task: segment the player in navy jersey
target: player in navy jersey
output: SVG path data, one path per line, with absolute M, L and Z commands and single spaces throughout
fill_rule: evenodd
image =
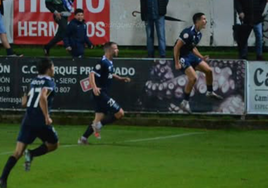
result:
M 203 56 L 198 50 L 196 46 L 200 41 L 202 37 L 202 33 L 200 31 L 206 27 L 207 21 L 204 13 L 196 13 L 193 18 L 194 25 L 190 27 L 183 30 L 180 35 L 174 47 L 174 54 L 175 68 L 178 70 L 182 69 L 188 78 L 188 82 L 185 88 L 184 93 L 184 100 L 180 103 L 180 108 L 189 113 L 191 113 L 189 102 L 190 94 L 194 85 L 197 80 L 197 75 L 195 71 L 196 70 L 203 72 L 206 76 L 207 87 L 207 91 L 206 96 L 217 99 L 222 99 L 222 97 L 216 94 L 213 90 L 213 85 L 212 87 L 213 79 L 213 75 L 212 70 L 206 62 L 210 58 L 207 56 Z
M 130 78 L 126 77 L 121 77 L 115 74 L 114 75 L 113 57 L 117 57 L 119 52 L 117 44 L 113 42 L 107 42 L 104 46 L 105 55 L 103 56 L 101 61 L 96 65 L 94 69 L 90 74 L 89 79 L 90 79 L 90 83 L 93 89 L 93 95 L 95 103 L 95 118 L 91 126 L 90 124 L 82 137 L 78 139 L 78 144 L 88 144 L 87 140 L 90 135 L 94 133 L 97 138 L 101 138 L 100 135 L 100 131 L 101 127 L 107 124 L 113 123 L 115 120 L 120 119 L 124 116 L 124 111 L 116 101 L 109 96 L 109 92 L 111 84 L 113 79 L 126 82 L 130 82 Z
M 27 109 L 21 125 L 16 147 L 14 154 L 10 156 L 3 170 L 0 180 L 0 188 L 6 188 L 7 184 L 7 180 L 10 172 L 17 162 L 21 157 L 25 150 L 25 170 L 29 172 L 31 163 L 34 157 L 38 157 L 47 153 L 55 150 L 58 146 L 58 138 L 56 133 L 54 129 L 51 125 L 53 120 L 50 117 L 50 112 L 53 101 L 55 90 L 55 84 L 52 78 L 54 75 L 54 66 L 52 61 L 48 59 L 43 59 L 38 63 L 37 67 L 39 74 L 36 78 L 33 79 L 30 85 L 30 90 L 28 94 L 23 96 L 22 101 L 22 106 L 27 107 Z M 44 143 L 37 148 L 33 150 L 26 150 L 28 144 L 33 143 L 36 138 L 40 138 L 42 141 Z

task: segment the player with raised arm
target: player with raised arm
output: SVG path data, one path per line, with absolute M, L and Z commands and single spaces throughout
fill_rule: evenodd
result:
M 7 188 L 7 180 L 11 170 L 12 170 L 25 151 L 25 170 L 28 171 L 30 170 L 30 166 L 33 158 L 40 156 L 52 151 L 56 150 L 58 146 L 58 138 L 56 133 L 52 125 L 52 120 L 50 117 L 50 112 L 54 96 L 55 90 L 55 84 L 52 78 L 54 75 L 54 66 L 52 61 L 48 59 L 43 59 L 38 63 L 37 67 L 39 75 L 33 79 L 30 86 L 30 90 L 28 94 L 23 96 L 22 101 L 22 106 L 27 108 L 25 115 L 22 122 L 20 131 L 17 139 L 17 143 L 15 151 L 13 155 L 9 157 L 7 162 L 3 170 L 2 174 L 0 178 L 0 188 Z M 40 138 L 43 142 L 40 146 L 33 150 L 26 150 L 28 144 L 33 143 L 36 138 Z
M 206 61 L 209 61 L 209 56 L 203 56 L 198 50 L 196 46 L 200 41 L 202 37 L 202 33 L 200 31 L 206 27 L 207 22 L 206 17 L 204 13 L 196 13 L 193 18 L 194 25 L 190 27 L 183 30 L 180 35 L 178 40 L 176 42 L 174 48 L 174 54 L 175 68 L 178 70 L 182 69 L 188 78 L 188 82 L 185 88 L 184 93 L 184 98 L 180 105 L 181 109 L 189 113 L 191 113 L 189 102 L 190 95 L 191 91 L 197 80 L 197 75 L 195 70 L 201 71 L 206 74 L 207 91 L 206 96 L 209 97 L 221 100 L 222 98 L 221 96 L 216 94 L 213 90 L 213 74 L 212 70 Z
M 112 42 L 107 42 L 104 46 L 104 50 L 105 54 L 102 59 L 95 67 L 93 71 L 89 74 L 90 83 L 93 89 L 93 95 L 95 103 L 95 118 L 92 124 L 93 125 L 89 125 L 83 136 L 79 137 L 78 144 L 88 144 L 87 138 L 94 133 L 97 138 L 101 138 L 100 135 L 100 131 L 101 127 L 107 124 L 113 123 L 115 120 L 120 119 L 124 116 L 124 112 L 117 102 L 109 96 L 109 90 L 113 79 L 126 82 L 130 82 L 130 78 L 126 77 L 121 77 L 115 74 L 114 75 L 113 57 L 118 56 L 119 51 L 116 43 Z

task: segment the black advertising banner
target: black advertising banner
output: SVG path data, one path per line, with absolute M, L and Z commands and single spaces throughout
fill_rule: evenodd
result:
M 114 80 L 111 91 L 111 97 L 117 101 L 125 111 L 138 112 L 151 112 L 178 113 L 182 112 L 178 106 L 182 100 L 183 91 L 187 81 L 187 79 L 183 72 L 175 70 L 171 60 L 156 60 L 134 59 L 114 59 L 115 73 L 121 76 L 127 76 L 131 78 L 133 82 L 127 83 L 121 82 Z M 239 114 L 243 114 L 245 110 L 244 97 L 245 62 L 236 60 L 211 60 L 209 63 L 213 69 L 214 78 L 213 87 L 216 92 L 225 98 L 221 101 L 217 101 L 209 99 L 204 95 L 207 89 L 204 74 L 197 71 L 198 80 L 191 94 L 190 105 L 193 112 L 208 113 Z M 56 94 L 53 107 L 54 110 L 63 111 L 85 111 L 94 110 L 94 102 L 92 98 L 92 93 L 88 78 L 89 73 L 100 59 L 95 58 L 79 59 L 74 60 L 67 58 L 52 58 L 55 65 L 55 72 Z M 24 92 L 28 92 L 30 81 L 37 75 L 36 66 L 37 58 L 0 58 L 0 109 L 20 109 L 21 97 Z
M 206 113 L 233 114 L 244 114 L 245 110 L 245 94 L 244 90 L 245 76 L 245 62 L 240 60 L 211 60 L 207 63 L 212 67 L 214 80 L 213 81 L 213 90 L 218 94 L 222 96 L 223 100 L 219 101 L 211 99 L 206 96 L 207 87 L 205 74 L 197 71 L 197 81 L 190 95 L 190 106 L 192 111 L 198 113 Z M 142 104 L 143 108 L 150 111 L 160 111 L 177 113 L 183 112 L 179 107 L 180 102 L 183 100 L 183 94 L 185 86 L 188 80 L 185 74 L 181 71 L 174 70 L 173 61 L 160 61 L 151 68 L 150 75 L 150 79 L 145 84 L 145 95 L 143 95 Z
M 92 99 L 92 93 L 88 78 L 90 72 L 96 64 L 101 58 L 79 59 L 73 60 L 69 58 L 52 58 L 55 66 L 55 76 L 54 80 L 56 84 L 56 94 L 53 106 L 53 110 L 68 110 L 73 111 L 94 110 L 94 102 Z M 36 65 L 38 61 L 38 58 L 0 58 L 0 109 L 20 109 L 21 97 L 24 92 L 28 92 L 31 79 L 37 76 L 37 72 Z M 114 60 L 115 69 L 115 73 L 122 76 L 129 76 L 134 82 L 127 83 L 114 81 L 111 96 L 123 106 L 127 109 L 134 110 L 133 106 L 143 90 L 143 86 L 147 79 L 147 73 L 153 63 L 144 61 L 136 60 Z

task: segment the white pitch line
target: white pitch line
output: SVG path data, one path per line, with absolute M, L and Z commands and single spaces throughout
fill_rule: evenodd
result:
M 63 148 L 67 148 L 80 146 L 78 144 L 74 144 L 72 145 L 62 145 L 61 147 L 61 145 L 58 147 Z
M 123 141 L 126 142 L 140 142 L 147 141 L 160 140 L 173 138 L 184 137 L 194 135 L 201 134 L 205 134 L 202 132 L 193 132 L 191 133 L 187 133 L 174 135 L 166 136 L 159 137 L 149 138 L 141 139 L 131 140 Z
M 140 142 L 147 141 L 160 140 L 174 138 L 184 137 L 189 136 L 201 134 L 204 134 L 204 132 L 191 132 L 193 133 L 188 133 L 173 135 L 159 137 L 147 138 L 142 139 L 130 140 L 122 141 L 123 143 L 126 142 Z M 76 144 L 72 144 L 74 145 L 64 145 L 60 146 L 60 148 L 64 148 L 77 147 L 81 145 Z M 14 153 L 10 151 L 8 152 L 4 152 L 0 153 L 0 155 L 6 155 Z M 119 143 L 121 142 L 116 142 Z
M 11 154 L 14 152 L 2 152 L 4 153 L 0 153 L 0 155 L 4 155 Z
M 63 145 L 59 147 L 61 148 L 67 148 L 80 146 L 77 144 L 75 145 Z M 10 151 L 8 152 L 4 152 L 0 153 L 0 157 L 2 155 L 6 155 L 14 153 Z

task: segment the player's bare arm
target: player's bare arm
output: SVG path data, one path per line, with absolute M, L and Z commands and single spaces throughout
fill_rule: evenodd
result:
M 101 95 L 100 94 L 100 87 L 99 89 L 96 85 L 95 78 L 95 73 L 93 72 L 91 72 L 89 78 L 90 82 L 90 86 L 91 85 L 93 89 L 93 93 L 97 96 Z
M 174 48 L 174 53 L 175 67 L 177 70 L 181 69 L 181 64 L 179 59 L 180 55 L 180 50 L 184 44 L 182 40 L 178 40 Z
M 131 79 L 128 77 L 121 77 L 115 74 L 113 74 L 113 78 L 117 80 L 127 82 L 131 82 Z
M 21 106 L 24 108 L 28 107 L 27 106 L 27 95 L 25 92 L 23 96 L 22 95 L 22 99 Z
M 201 54 L 197 48 L 196 46 L 194 49 L 193 47 L 193 53 L 198 57 L 205 61 L 208 61 L 209 60 L 209 56 L 208 55 L 204 56 Z
M 51 125 L 52 123 L 52 119 L 50 117 L 48 109 L 48 105 L 47 98 L 51 92 L 52 91 L 50 91 L 46 88 L 42 88 L 40 95 L 40 100 L 39 104 L 45 118 L 46 125 Z

